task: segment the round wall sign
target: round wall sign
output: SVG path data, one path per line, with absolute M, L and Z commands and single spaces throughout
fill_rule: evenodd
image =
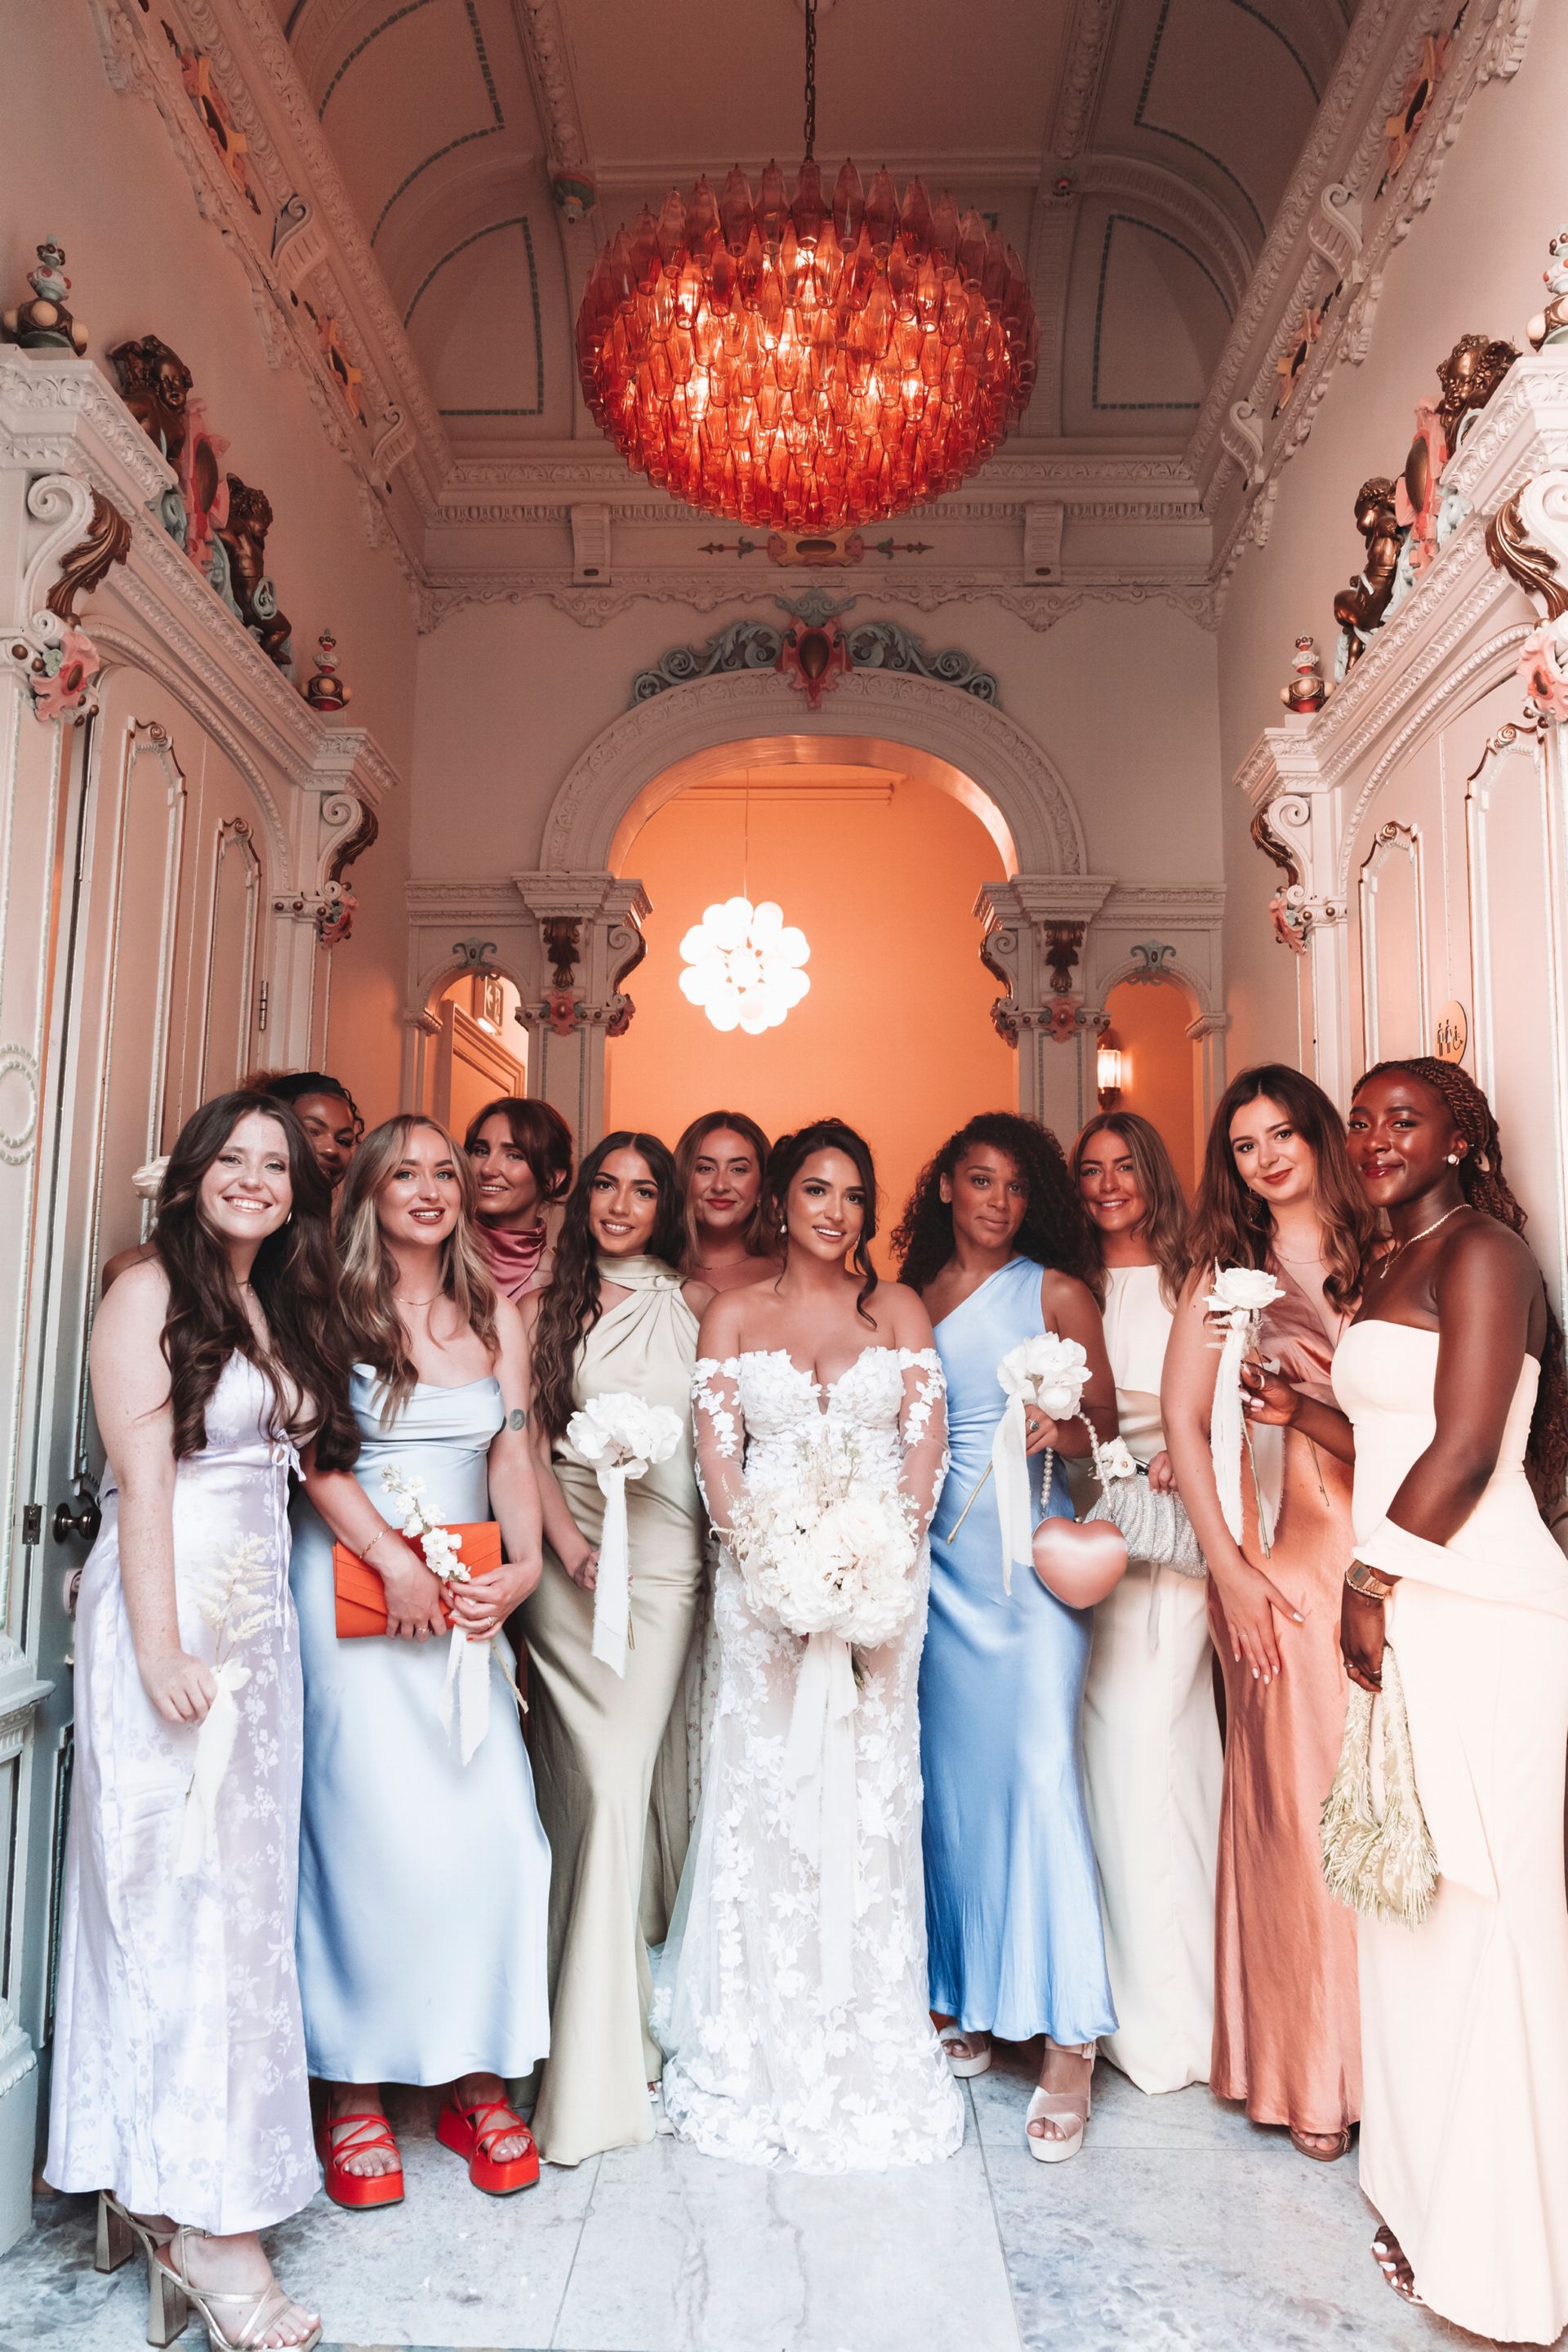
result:
M 1443 1006 L 1436 1026 L 1435 1050 L 1437 1059 L 1456 1064 L 1462 1062 L 1468 1045 L 1468 1017 L 1463 1003 L 1452 999 Z

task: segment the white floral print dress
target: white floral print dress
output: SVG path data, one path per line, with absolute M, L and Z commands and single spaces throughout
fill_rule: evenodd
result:
M 794 1790 L 784 1776 L 784 1752 L 804 1643 L 752 1614 L 739 1570 L 721 1548 L 713 1600 L 719 1674 L 701 1806 L 660 1971 L 653 2023 L 668 2053 L 664 2080 L 665 2109 L 677 2132 L 712 2155 L 755 2164 L 831 2173 L 931 2161 L 952 2155 L 963 2138 L 963 2107 L 927 2013 L 917 1684 L 929 1583 L 929 1554 L 922 1539 L 916 1567 L 917 1607 L 898 1636 L 879 1650 L 858 1654 L 861 1681 L 855 1715 L 855 1880 L 851 1996 L 830 2004 L 824 1993 L 819 1870 L 792 1837 Z M 822 1388 L 784 1351 L 755 1351 L 695 1367 L 695 1423 L 700 1475 L 721 1538 L 736 1492 L 788 1486 L 824 1417 L 854 1440 L 861 1472 L 903 1489 L 915 1505 L 923 1536 L 946 1465 L 943 1386 L 936 1354 L 870 1345 L 837 1381 Z
M 251 1362 L 231 1356 L 207 1404 L 205 1449 L 177 1465 L 174 1496 L 174 1564 L 181 1643 L 211 1664 L 218 1636 L 201 1606 L 214 1572 L 240 1556 L 270 1599 L 237 1655 L 250 1675 L 237 1694 L 238 1734 L 215 1801 L 215 1850 L 190 1874 L 175 1876 L 198 1731 L 160 1718 L 142 1686 L 121 1584 L 117 1496 L 111 1466 L 105 1482 L 102 1527 L 83 1574 L 76 1625 L 76 1761 L 65 1877 L 47 2181 L 60 2191 L 113 2190 L 128 2207 L 222 2235 L 266 2227 L 301 2209 L 318 2189 L 295 1951 L 302 1709 L 300 1646 L 289 1585 L 288 1474 L 297 1456 L 272 1427 L 272 1387 Z

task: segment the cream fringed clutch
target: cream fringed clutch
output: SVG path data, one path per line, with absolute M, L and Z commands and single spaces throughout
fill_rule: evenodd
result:
M 1381 1702 L 1384 1807 L 1381 1819 L 1373 1810 L 1372 1757 L 1374 1696 L 1356 1685 L 1352 1685 L 1340 1759 L 1321 1818 L 1321 1858 L 1330 1894 L 1363 1916 L 1414 1929 L 1422 1925 L 1430 1910 L 1439 1873 L 1436 1854 L 1420 1803 L 1404 1694 L 1394 1650 L 1385 1644 L 1383 1660 Z

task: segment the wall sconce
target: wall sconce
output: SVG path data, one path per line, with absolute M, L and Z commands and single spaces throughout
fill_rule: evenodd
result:
M 1102 1033 L 1097 1052 L 1096 1082 L 1100 1109 L 1112 1108 L 1131 1077 L 1130 1059 L 1121 1049 L 1112 1031 L 1109 1029 Z

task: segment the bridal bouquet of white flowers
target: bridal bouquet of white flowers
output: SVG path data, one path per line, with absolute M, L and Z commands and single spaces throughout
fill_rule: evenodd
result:
M 803 1638 L 829 1633 L 853 1647 L 873 1649 L 890 1640 L 907 1620 L 915 1602 L 911 1577 L 918 1549 L 912 1507 L 901 1494 L 864 1477 L 854 1444 L 826 1429 L 804 1453 L 796 1483 L 780 1492 L 744 1492 L 735 1503 L 726 1544 L 740 1566 L 751 1605 L 766 1621 Z
M 593 1468 L 605 1502 L 595 1586 L 592 1655 L 623 1676 L 632 1640 L 629 1608 L 630 1564 L 626 1486 L 628 1479 L 645 1475 L 650 1467 L 673 1456 L 680 1444 L 685 1423 L 676 1411 L 626 1391 L 608 1391 L 592 1398 L 567 1422 L 565 1443 L 584 1464 Z
M 726 1547 L 738 1564 L 752 1609 L 765 1622 L 805 1639 L 782 1769 L 784 1781 L 795 1790 L 790 1834 L 795 1846 L 819 1873 L 823 1998 L 833 2008 L 851 1993 L 857 1805 L 854 1716 L 859 1703 L 854 1649 L 873 1650 L 891 1640 L 913 1614 L 920 1542 L 916 1512 L 901 1493 L 864 1475 L 854 1443 L 825 1426 L 801 1454 L 796 1477 L 786 1490 L 742 1492 L 731 1511 Z
M 1229 1532 L 1239 1544 L 1242 1536 L 1241 1460 L 1244 1444 L 1251 1463 L 1260 1543 L 1266 1558 L 1271 1554 L 1273 1530 L 1247 1425 L 1241 1369 L 1248 1351 L 1257 1346 L 1264 1309 L 1284 1295 L 1283 1286 L 1267 1270 L 1238 1266 L 1222 1268 L 1215 1263 L 1214 1285 L 1204 1301 L 1211 1322 L 1224 1334 L 1211 1416 L 1211 1451 L 1221 1511 Z
M 216 1856 L 216 1806 L 217 1793 L 231 1758 L 240 1723 L 236 1696 L 252 1678 L 252 1670 L 238 1654 L 241 1646 L 278 1614 L 279 1603 L 275 1573 L 266 1542 L 259 1535 L 244 1538 L 221 1558 L 217 1566 L 198 1568 L 194 1578 L 198 1612 L 215 1636 L 213 1668 L 217 1688 L 196 1734 L 192 1780 L 186 1800 L 174 1871 L 175 1878 L 189 1876 Z

